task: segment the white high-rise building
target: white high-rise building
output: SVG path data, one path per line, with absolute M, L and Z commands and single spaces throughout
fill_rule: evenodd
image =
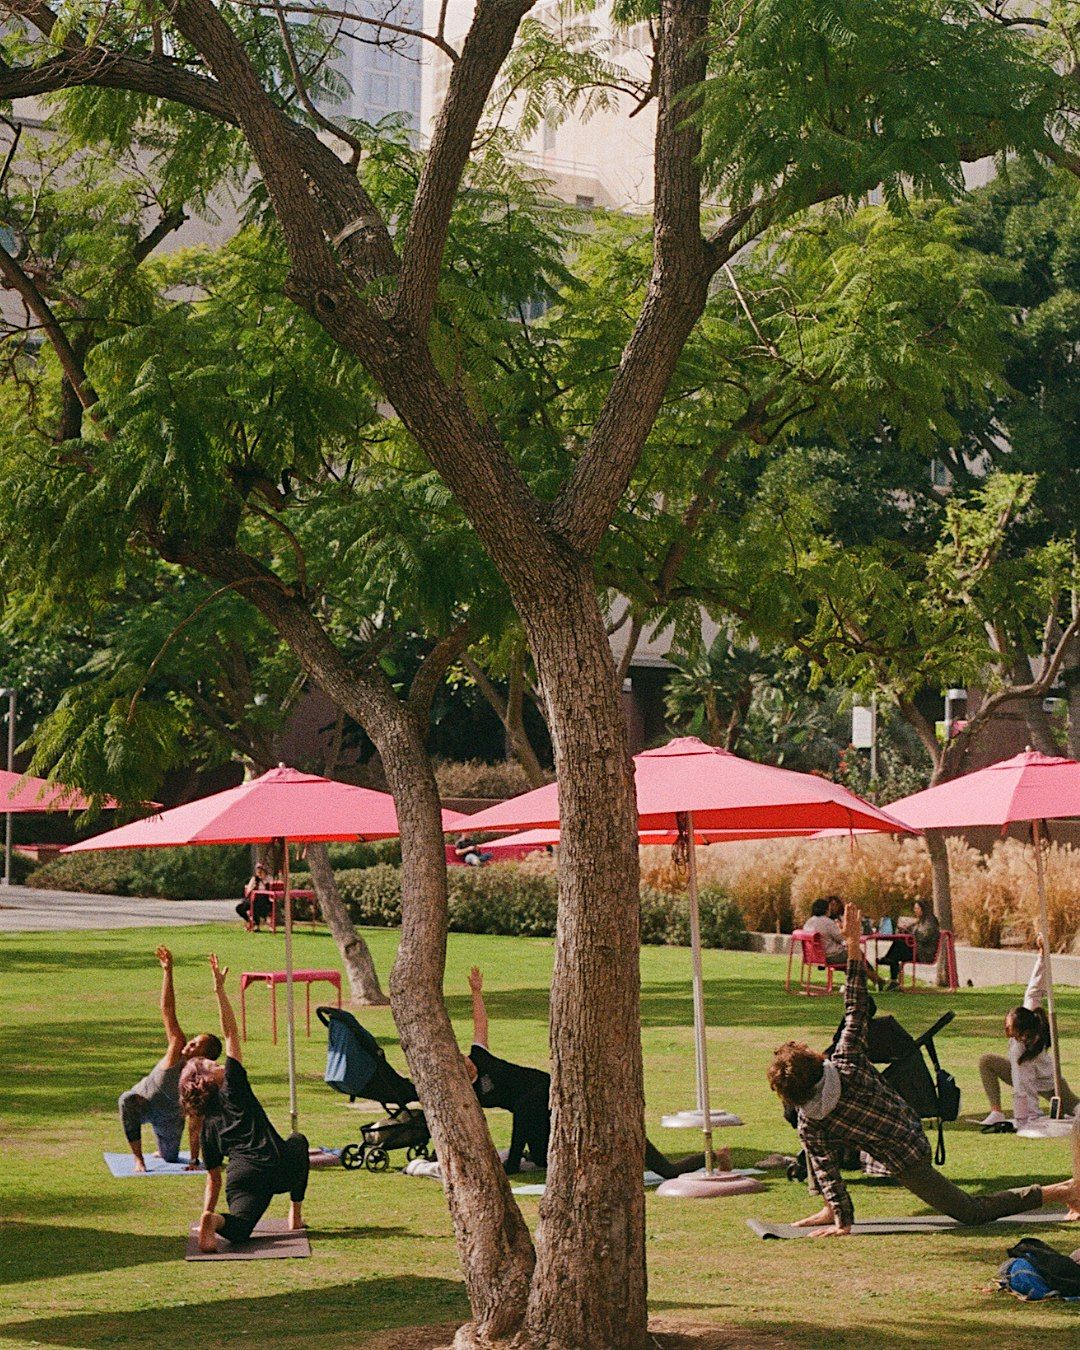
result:
M 618 106 L 598 109 L 589 117 L 573 109 L 564 120 L 552 116 L 522 145 L 522 157 L 549 178 L 554 195 L 581 208 L 644 209 L 651 206 L 653 191 L 653 145 L 655 134 L 655 107 L 650 101 L 632 118 L 628 116 L 640 100 L 632 92 L 611 94 Z M 562 34 L 567 42 L 587 42 L 593 52 L 624 70 L 629 83 L 647 84 L 649 77 L 647 53 L 651 52 L 652 38 L 646 22 L 618 28 L 611 19 L 609 3 L 601 4 L 593 14 L 566 16 L 558 0 L 545 0 L 531 11 L 528 19 L 545 24 L 555 35 Z M 422 57 L 423 75 L 421 132 L 428 137 L 445 97 L 452 67 L 448 57 L 426 41 Z M 452 46 L 459 47 L 473 19 L 473 0 L 446 0 L 445 37 Z M 435 31 L 444 0 L 423 0 L 426 31 Z M 521 101 L 509 99 L 503 117 L 504 125 L 515 127 Z
M 412 132 L 419 132 L 421 124 L 422 58 L 426 44 L 417 36 L 356 22 L 346 22 L 337 42 L 340 54 L 334 64 L 336 72 L 349 84 L 350 92 L 343 101 L 327 108 L 328 115 L 360 120 L 375 125 L 392 115 L 402 119 Z M 419 28 L 423 17 L 423 0 L 356 0 L 348 6 L 350 10 L 373 19 L 382 18 L 401 28 Z

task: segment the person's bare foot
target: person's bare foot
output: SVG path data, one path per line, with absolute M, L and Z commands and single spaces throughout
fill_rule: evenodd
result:
M 290 1205 L 288 1219 L 288 1226 L 290 1231 L 297 1231 L 302 1230 L 306 1226 L 303 1222 L 301 1210 L 301 1204 L 298 1202 L 291 1202 Z
M 717 1170 L 724 1171 L 730 1171 L 732 1166 L 732 1155 L 729 1147 L 723 1147 L 715 1150 L 714 1158 Z
M 134 1174 L 147 1174 L 147 1168 L 144 1159 L 135 1159 L 134 1166 Z
M 208 1253 L 217 1253 L 219 1249 L 217 1241 L 218 1217 L 214 1212 L 206 1211 L 201 1215 L 198 1234 L 198 1245 L 201 1252 Z

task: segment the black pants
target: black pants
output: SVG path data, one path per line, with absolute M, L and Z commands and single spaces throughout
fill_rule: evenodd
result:
M 877 964 L 886 964 L 889 968 L 891 982 L 897 982 L 902 964 L 909 963 L 913 960 L 913 952 L 911 943 L 896 938 L 890 945 L 883 958 Z
M 551 1123 L 546 1091 L 522 1098 L 514 1109 L 511 1146 L 505 1165 L 508 1174 L 519 1173 L 523 1154 L 527 1151 L 530 1160 L 539 1168 L 547 1168 Z M 695 1155 L 673 1163 L 646 1138 L 645 1151 L 645 1166 L 666 1179 L 704 1167 L 704 1155 Z
M 219 1235 L 233 1243 L 246 1241 L 269 1206 L 274 1195 L 288 1192 L 291 1200 L 298 1202 L 304 1200 L 309 1174 L 309 1147 L 307 1138 L 298 1132 L 284 1141 L 281 1158 L 276 1166 L 269 1168 L 253 1165 L 241 1156 L 230 1156 L 226 1176 L 226 1194 L 228 1209 Z
M 246 923 L 250 920 L 256 925 L 270 918 L 272 911 L 272 906 L 270 898 L 264 895 L 257 895 L 252 898 L 246 897 L 238 903 L 235 909 L 238 916 Z

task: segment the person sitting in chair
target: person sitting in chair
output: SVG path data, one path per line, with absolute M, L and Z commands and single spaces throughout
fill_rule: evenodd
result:
M 310 1168 L 308 1140 L 299 1132 L 284 1140 L 272 1125 L 252 1089 L 241 1061 L 240 1037 L 234 1013 L 224 987 L 229 968 L 221 968 L 214 953 L 209 958 L 227 1055 L 223 1066 L 204 1058 L 194 1058 L 185 1066 L 180 1083 L 181 1101 L 188 1116 L 202 1121 L 203 1156 L 208 1171 L 198 1238 L 199 1250 L 209 1253 L 218 1251 L 218 1237 L 236 1244 L 247 1240 L 275 1194 L 290 1194 L 289 1229 L 302 1229 L 302 1209 Z M 215 1212 L 221 1188 L 222 1162 L 228 1157 L 226 1180 L 227 1214 Z
M 842 1236 L 851 1232 L 855 1211 L 838 1165 L 838 1151 L 847 1146 L 857 1147 L 883 1165 L 894 1178 L 928 1206 L 966 1225 L 978 1225 L 1060 1201 L 1067 1206 L 1066 1219 L 1080 1219 L 1080 1178 L 975 1196 L 963 1191 L 932 1166 L 930 1146 L 920 1120 L 912 1108 L 874 1071 L 867 1049 L 868 998 L 860 942 L 862 915 L 851 903 L 845 909 L 842 929 L 848 957 L 843 1027 L 829 1059 L 804 1044 L 789 1042 L 777 1050 L 767 1075 L 770 1085 L 787 1106 L 798 1109 L 798 1128 L 814 1178 L 826 1201 L 822 1210 L 798 1222 L 815 1230 L 813 1236 Z
M 272 901 L 270 896 L 256 892 L 264 892 L 271 887 L 273 880 L 271 869 L 265 863 L 256 863 L 252 876 L 244 887 L 244 897 L 236 906 L 237 915 L 256 932 L 260 931 L 261 922 L 271 917 L 272 911 Z
M 840 926 L 833 915 L 842 911 L 842 903 L 838 896 L 832 895 L 817 899 L 812 903 L 810 916 L 802 926 L 803 931 L 815 934 L 821 937 L 827 966 L 844 967 L 847 961 L 847 954 Z M 866 975 L 880 989 L 885 982 L 866 964 Z
M 157 1142 L 157 1154 L 164 1162 L 177 1163 L 184 1129 L 184 1115 L 180 1105 L 179 1084 L 184 1063 L 195 1057 L 217 1060 L 223 1048 L 217 1036 L 206 1032 L 187 1041 L 177 1020 L 173 976 L 173 958 L 168 947 L 159 946 L 155 953 L 163 972 L 160 1007 L 167 1039 L 167 1051 L 149 1073 L 118 1099 L 118 1107 L 124 1132 L 135 1161 L 135 1173 L 144 1174 L 147 1170 L 142 1145 L 142 1126 L 149 1122 Z M 199 1167 L 200 1142 L 197 1125 L 193 1122 L 189 1132 L 189 1171 Z
M 895 938 L 878 964 L 888 966 L 890 975 L 889 989 L 897 989 L 901 967 L 905 963 L 930 963 L 936 960 L 940 938 L 940 925 L 931 907 L 922 900 L 915 900 L 914 905 L 914 920 L 900 920 L 899 930 L 909 936 Z
M 551 1125 L 550 1098 L 551 1077 L 546 1072 L 505 1061 L 491 1054 L 488 1048 L 489 1024 L 483 997 L 483 980 L 479 967 L 472 967 L 469 978 L 472 1000 L 473 1042 L 465 1059 L 466 1068 L 480 1103 L 484 1108 L 503 1108 L 512 1114 L 512 1139 L 504 1170 L 509 1174 L 519 1173 L 524 1155 L 538 1168 L 546 1168 Z M 704 1155 L 699 1154 L 672 1162 L 646 1139 L 645 1166 L 666 1179 L 700 1169 L 704 1164 Z M 716 1152 L 717 1163 L 721 1170 L 730 1170 L 731 1158 L 727 1148 Z

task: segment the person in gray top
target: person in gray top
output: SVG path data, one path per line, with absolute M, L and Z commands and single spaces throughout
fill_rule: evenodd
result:
M 157 1141 L 157 1153 L 164 1161 L 174 1163 L 178 1161 L 184 1123 L 179 1097 L 179 1081 L 183 1066 L 190 1058 L 199 1057 L 216 1060 L 222 1052 L 221 1040 L 214 1034 L 203 1033 L 187 1041 L 176 1017 L 172 955 L 167 947 L 161 946 L 155 951 L 163 972 L 160 1007 L 167 1040 L 166 1052 L 149 1073 L 119 1098 L 119 1113 L 125 1135 L 135 1160 L 135 1173 L 145 1173 L 147 1169 L 142 1147 L 142 1127 L 149 1123 Z M 189 1127 L 190 1147 L 189 1171 L 199 1167 L 199 1121 L 192 1120 Z

